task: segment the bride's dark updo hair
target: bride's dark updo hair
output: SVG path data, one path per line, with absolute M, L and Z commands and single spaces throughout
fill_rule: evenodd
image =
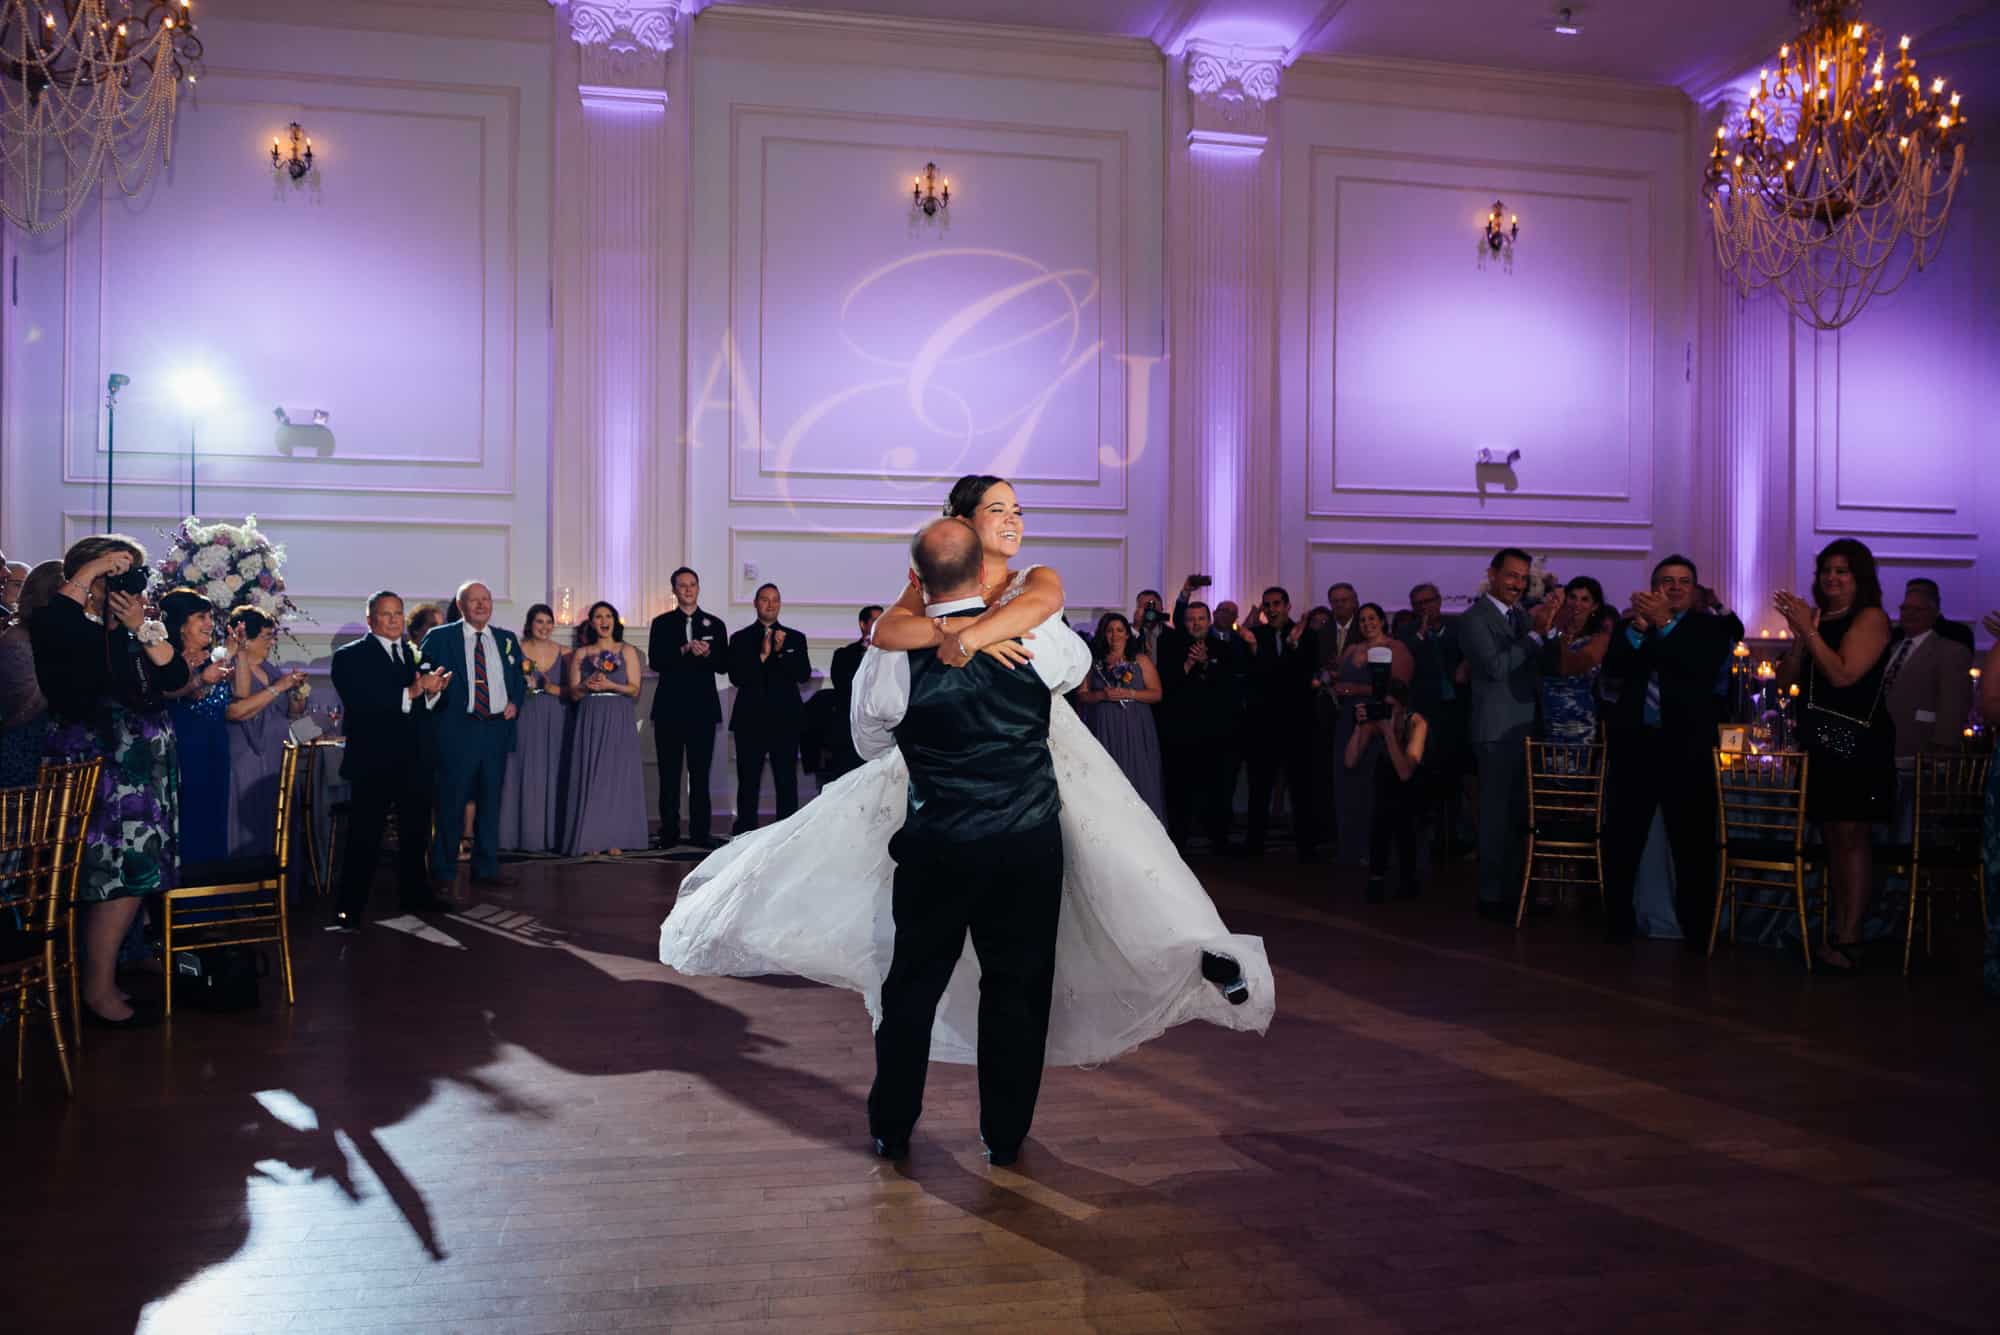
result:
M 972 518 L 986 492 L 994 486 L 1005 482 L 1004 478 L 991 475 L 964 475 L 951 488 L 943 513 L 945 517 Z

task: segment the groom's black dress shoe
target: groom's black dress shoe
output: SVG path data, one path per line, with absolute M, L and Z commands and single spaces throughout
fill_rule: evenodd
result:
M 1020 1156 L 1020 1145 L 1004 1148 L 997 1148 L 987 1144 L 985 1151 L 988 1162 L 996 1167 L 1010 1167 L 1017 1163 Z
M 909 1139 L 886 1139 L 882 1137 L 873 1137 L 872 1142 L 873 1153 L 879 1158 L 892 1161 L 899 1161 L 908 1157 L 909 1151 Z
M 1243 1005 L 1249 998 L 1249 989 L 1237 962 L 1230 957 L 1203 950 L 1201 957 L 1201 971 L 1204 978 L 1217 987 L 1232 1005 Z

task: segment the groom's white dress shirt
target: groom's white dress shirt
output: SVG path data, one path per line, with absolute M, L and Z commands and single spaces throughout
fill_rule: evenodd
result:
M 856 751 L 866 760 L 873 760 L 896 746 L 894 731 L 906 714 L 910 697 L 909 653 L 883 650 L 869 646 L 852 684 L 851 721 Z M 1029 665 L 1054 694 L 1065 694 L 1082 682 L 1091 665 L 1090 648 L 1064 620 L 1060 610 L 1035 629 L 1024 645 L 1033 655 Z M 985 611 L 983 600 L 975 596 L 926 606 L 925 617 L 944 616 L 963 611 Z

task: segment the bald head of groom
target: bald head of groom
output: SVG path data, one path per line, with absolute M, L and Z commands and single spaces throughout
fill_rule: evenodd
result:
M 980 593 L 981 549 L 977 533 L 962 519 L 951 517 L 931 521 L 918 531 L 911 543 L 911 557 L 929 601 L 934 603 L 975 596 Z

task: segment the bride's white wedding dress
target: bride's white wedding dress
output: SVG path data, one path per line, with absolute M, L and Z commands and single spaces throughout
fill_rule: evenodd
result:
M 1187 1020 L 1264 1033 L 1274 1012 L 1274 984 L 1261 937 L 1228 933 L 1211 900 L 1124 774 L 1063 699 L 1053 699 L 1049 743 L 1061 798 L 1064 880 L 1046 1061 L 1053 1065 L 1092 1065 L 1113 1059 Z M 792 974 L 861 993 L 875 1022 L 880 1021 L 880 989 L 893 955 L 892 891 L 894 867 L 887 848 L 908 810 L 907 770 L 899 750 L 893 750 L 835 781 L 790 818 L 739 837 L 710 855 L 685 879 L 661 933 L 660 958 L 681 973 L 704 975 Z M 932 1042 L 933 1060 L 971 1063 L 977 1058 L 978 964 L 969 940 L 937 1013 Z M 1250 991 L 1248 1001 L 1234 1006 L 1200 972 L 1203 950 L 1234 958 Z M 1019 593 L 1025 569 L 1000 601 Z

